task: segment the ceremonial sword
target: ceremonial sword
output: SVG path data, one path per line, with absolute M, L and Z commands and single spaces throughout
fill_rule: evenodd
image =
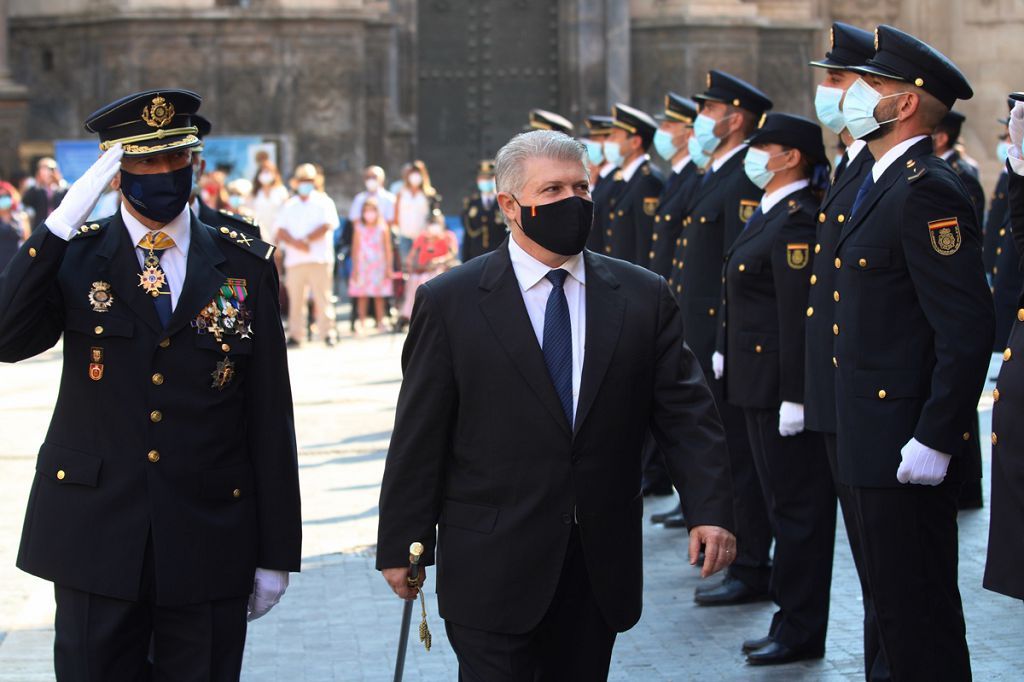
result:
M 431 646 L 431 636 L 426 621 L 426 612 L 421 580 L 419 576 L 419 563 L 424 550 L 423 544 L 415 541 L 410 547 L 410 566 L 407 581 L 408 586 L 412 588 L 419 588 L 419 595 L 424 617 L 419 628 L 420 639 L 428 652 Z M 403 677 L 405 660 L 408 642 L 412 611 L 415 599 L 404 601 L 398 651 L 393 682 L 401 682 Z

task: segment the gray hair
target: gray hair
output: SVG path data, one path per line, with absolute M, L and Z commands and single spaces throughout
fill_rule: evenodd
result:
M 580 163 L 585 173 L 590 174 L 585 163 L 586 148 L 581 142 L 561 132 L 549 130 L 534 130 L 516 135 L 499 150 L 495 158 L 495 168 L 496 186 L 499 191 L 517 194 L 521 192 L 526 179 L 523 174 L 524 161 L 533 158 L 544 158 L 561 161 L 575 161 Z

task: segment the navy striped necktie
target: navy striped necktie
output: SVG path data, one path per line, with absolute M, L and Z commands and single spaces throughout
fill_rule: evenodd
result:
M 564 290 L 564 282 L 569 273 L 563 269 L 548 271 L 545 277 L 553 285 L 547 301 L 543 329 L 543 355 L 552 382 L 571 429 L 574 421 L 572 374 L 573 370 L 572 332 L 568 305 Z

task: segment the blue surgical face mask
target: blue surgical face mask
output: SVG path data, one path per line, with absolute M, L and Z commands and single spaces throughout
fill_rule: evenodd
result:
M 230 206 L 234 208 L 240 208 L 243 204 L 243 197 L 239 195 L 229 195 L 229 202 Z
M 709 165 L 711 159 L 709 155 L 705 154 L 700 144 L 695 136 L 691 136 L 687 145 L 691 160 L 698 168 L 703 169 Z
M 604 161 L 603 147 L 602 143 L 591 140 L 585 140 L 584 143 L 588 156 L 588 160 L 591 165 L 598 166 L 602 165 Z
M 659 128 L 655 133 L 653 140 L 653 144 L 658 155 L 664 159 L 670 161 L 678 153 L 679 149 L 673 142 L 673 135 Z
M 718 146 L 721 142 L 721 138 L 715 134 L 714 129 L 718 122 L 719 122 L 702 113 L 697 116 L 694 125 L 694 135 L 698 142 L 702 151 L 707 154 L 711 154 Z M 730 114 L 720 119 L 724 121 L 736 114 Z
M 487 194 L 493 193 L 495 190 L 495 181 L 492 179 L 487 179 L 483 180 L 478 180 L 477 183 L 478 190 L 482 193 Z
M 839 105 L 845 93 L 842 89 L 818 85 L 814 102 L 817 116 L 820 122 L 835 134 L 839 134 L 846 126 L 846 122 Z
M 13 202 L 10 196 L 5 195 L 0 197 L 0 210 L 9 210 L 12 206 Z
M 851 135 L 856 139 L 861 139 L 880 128 L 884 124 L 898 120 L 894 118 L 884 121 L 877 121 L 874 115 L 874 111 L 881 100 L 906 94 L 908 92 L 901 92 L 883 96 L 860 78 L 848 88 L 842 108 L 843 115 L 846 120 L 846 126 Z
M 1001 141 L 997 144 L 996 151 L 997 157 L 1001 163 L 1005 164 L 1007 160 L 1010 147 L 1010 143 L 1005 141 Z M 3 197 L 0 197 L 0 201 L 2 201 Z M 1 204 L 0 208 L 2 208 Z
M 776 155 L 771 155 L 766 151 L 754 148 L 749 148 L 744 159 L 744 169 L 747 176 L 754 185 L 763 190 L 771 181 L 776 172 L 767 169 L 767 165 L 770 159 Z
M 297 187 L 297 191 L 299 195 L 304 197 L 309 196 L 313 192 L 314 188 L 314 184 L 311 182 L 300 182 Z
M 603 143 L 603 150 L 605 159 L 614 166 L 620 166 L 624 158 L 622 155 L 619 143 L 609 140 L 608 140 Z

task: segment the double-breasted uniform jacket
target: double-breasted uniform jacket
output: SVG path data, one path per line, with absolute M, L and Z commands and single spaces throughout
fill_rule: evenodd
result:
M 664 184 L 663 176 L 646 158 L 637 168 L 629 180 L 625 182 L 615 197 L 615 203 L 608 210 L 609 221 L 606 230 L 605 254 L 645 267 L 648 266 L 653 233 L 654 219 Z
M 806 304 L 810 287 L 808 274 L 812 268 L 817 198 L 809 188 L 802 188 L 783 199 L 764 215 L 756 214 L 729 249 L 725 260 L 721 323 L 718 333 L 717 350 L 725 356 L 725 396 L 729 403 L 741 408 L 778 409 L 782 401 L 804 404 L 804 363 Z
M 976 223 L 980 226 L 984 225 L 985 199 L 985 193 L 980 183 L 977 169 L 962 159 L 958 151 L 954 151 L 946 161 L 954 171 L 963 184 L 975 210 L 976 216 Z
M 45 351 L 63 337 L 63 372 L 52 420 L 38 456 L 18 557 L 19 568 L 60 585 L 124 600 L 137 600 L 146 547 L 150 542 L 155 569 L 154 600 L 161 605 L 184 605 L 250 594 L 256 567 L 297 572 L 300 561 L 301 527 L 295 433 L 284 339 L 271 246 L 225 227 L 215 229 L 192 217 L 185 283 L 167 328 L 161 327 L 152 298 L 139 287 L 140 268 L 132 240 L 119 214 L 85 226 L 67 243 L 44 228 L 35 231 L 0 277 L 0 360 L 13 363 Z M 197 319 L 203 320 L 234 331 L 200 333 Z M 213 315 L 210 305 L 235 309 L 231 315 Z
M 763 192 L 750 181 L 742 167 L 745 151 L 736 152 L 713 174 L 709 166 L 696 190 L 683 225 L 677 257 L 669 282 L 682 311 L 688 342 L 706 373 L 711 376 L 711 359 L 720 322 L 722 264 L 726 253 L 758 206 Z
M 1024 425 L 1020 419 L 1024 409 L 1024 306 L 1024 296 L 1018 291 L 1017 308 L 993 398 L 994 402 L 992 420 L 991 517 L 984 587 L 1020 599 L 1024 599 L 1024 576 L 1020 563 L 1024 550 Z M 1024 226 L 1024 178 L 1011 172 L 1008 181 L 1010 223 Z M 1018 248 L 1024 253 L 1024 233 L 1014 228 L 1013 237 Z
M 462 262 L 467 261 L 472 258 L 494 250 L 501 244 L 505 237 L 507 230 L 502 212 L 498 204 L 496 196 L 491 198 L 490 206 L 486 206 L 480 192 L 475 192 L 464 200 L 464 204 L 461 216 L 465 234 L 462 246 Z
M 586 273 L 586 352 L 574 424 L 570 426 L 549 376 L 505 244 L 496 251 L 470 261 L 419 288 L 402 360 L 404 375 L 381 491 L 377 567 L 407 566 L 410 541 L 424 542 L 426 564 L 434 563 L 436 527 L 437 589 L 442 617 L 460 625 L 493 632 L 524 633 L 536 627 L 548 609 L 560 577 L 573 523 L 577 523 L 588 575 L 596 601 L 610 629 L 623 632 L 638 621 L 642 604 L 642 449 L 648 433 L 653 433 L 681 495 L 688 523 L 733 527 L 732 488 L 722 426 L 700 369 L 684 342 L 679 311 L 662 278 L 626 262 L 583 251 Z
M 1006 345 L 1013 325 L 1016 321 L 1017 304 L 1024 282 L 1024 271 L 1021 267 L 1021 254 L 1015 241 L 1011 228 L 1009 205 L 1006 197 L 1008 188 L 1007 171 L 1000 174 L 1000 181 L 993 196 L 986 227 L 985 244 L 986 248 L 991 248 L 991 266 L 989 270 L 996 316 L 995 338 L 993 345 L 993 352 L 1002 352 Z
M 667 180 L 659 201 L 658 211 L 655 217 L 648 268 L 667 279 L 671 274 L 676 248 L 687 206 L 700 182 L 702 175 L 696 165 L 691 160 L 678 172 L 673 172 Z
M 984 265 L 991 282 L 992 278 L 992 270 L 995 265 L 997 248 L 1005 245 L 1004 240 L 1011 240 L 1008 228 L 1009 216 L 1008 191 L 1008 172 L 1004 169 L 1000 174 L 994 191 L 991 197 L 984 225 L 983 252 Z
M 859 188 L 875 161 L 866 145 L 831 184 L 817 214 L 817 235 L 814 250 L 815 256 L 810 282 L 811 286 L 806 314 L 806 357 L 804 414 L 806 427 L 810 430 L 833 434 L 836 430 L 835 370 L 833 364 L 835 285 L 836 272 L 832 256 L 844 225 L 848 219 Z
M 598 174 L 594 179 L 593 189 L 591 195 L 594 206 L 594 224 L 587 241 L 586 248 L 597 253 L 608 254 L 611 247 L 607 242 L 610 219 L 610 213 L 614 208 L 619 194 L 625 185 L 620 169 L 614 168 L 603 177 Z
M 912 437 L 927 446 L 953 456 L 946 479 L 951 485 L 972 475 L 967 457 L 978 401 L 987 370 L 994 323 L 993 308 L 982 265 L 980 232 L 971 200 L 950 166 L 932 155 L 931 139 L 920 140 L 894 161 L 877 180 L 851 218 L 846 221 L 834 254 L 837 299 L 833 329 L 836 367 L 838 472 L 842 484 L 869 487 L 899 487 L 895 474 L 901 461 L 900 450 Z
M 261 239 L 260 227 L 256 222 L 226 210 L 216 210 L 208 206 L 200 198 L 198 198 L 199 210 L 198 216 L 201 223 L 212 226 L 226 226 L 235 231 L 257 239 Z M 272 229 L 273 225 L 267 228 Z

